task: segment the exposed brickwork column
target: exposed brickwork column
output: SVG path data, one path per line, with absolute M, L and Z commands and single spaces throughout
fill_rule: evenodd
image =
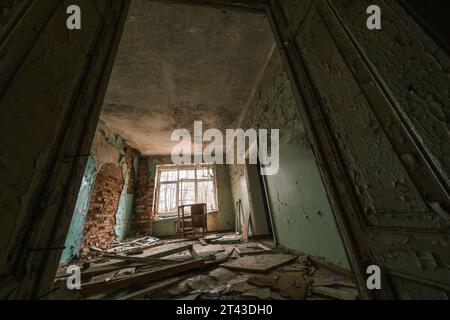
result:
M 122 190 L 124 184 L 124 180 L 121 167 L 111 164 L 104 164 L 101 168 L 97 175 L 91 198 L 89 209 L 84 227 L 82 248 L 85 252 L 90 245 L 98 246 L 102 248 L 106 247 L 116 239 L 114 228 L 116 223 L 116 215 Z
M 152 230 L 152 223 L 154 216 L 152 209 L 153 204 L 154 182 L 150 176 L 149 163 L 149 159 L 145 158 L 141 158 L 138 169 L 137 181 L 135 191 L 135 210 L 132 221 L 134 233 L 143 234 L 151 234 Z

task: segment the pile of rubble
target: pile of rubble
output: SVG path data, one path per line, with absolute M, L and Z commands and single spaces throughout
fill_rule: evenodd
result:
M 235 300 L 248 299 L 291 299 L 295 300 L 312 299 L 338 299 L 353 300 L 359 297 L 355 286 L 346 274 L 337 276 L 312 258 L 283 251 L 275 248 L 271 241 L 253 241 L 242 243 L 240 235 L 228 234 L 226 235 L 210 235 L 202 239 L 190 240 L 183 239 L 161 240 L 151 237 L 140 238 L 126 243 L 117 244 L 106 250 L 92 248 L 93 256 L 77 263 L 81 270 L 81 290 L 67 290 L 67 280 L 71 274 L 67 272 L 67 265 L 61 265 L 55 280 L 55 289 L 43 298 L 50 299 L 112 299 L 117 300 L 150 299 L 208 300 L 213 299 Z

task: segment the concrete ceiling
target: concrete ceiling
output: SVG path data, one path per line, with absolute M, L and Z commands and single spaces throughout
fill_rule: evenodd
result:
M 268 20 L 266 16 L 250 12 L 140 0 L 133 0 L 106 96 L 101 118 L 109 128 L 122 135 L 128 143 L 146 155 L 163 155 L 170 154 L 173 144 L 170 140 L 173 129 L 187 129 L 192 131 L 194 120 L 202 120 L 205 128 L 217 128 L 223 130 L 227 128 L 236 128 L 239 119 L 253 95 L 275 44 Z

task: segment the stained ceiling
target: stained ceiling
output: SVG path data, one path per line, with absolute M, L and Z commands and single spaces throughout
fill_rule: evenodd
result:
M 216 128 L 223 130 L 227 128 L 236 128 L 239 119 L 252 97 L 274 47 L 274 40 L 268 20 L 265 15 L 242 11 L 141 0 L 133 0 L 107 92 L 101 118 L 109 127 L 126 139 L 128 143 L 146 155 L 163 155 L 170 154 L 173 144 L 170 140 L 173 130 L 185 128 L 192 131 L 194 119 L 203 121 L 205 129 Z

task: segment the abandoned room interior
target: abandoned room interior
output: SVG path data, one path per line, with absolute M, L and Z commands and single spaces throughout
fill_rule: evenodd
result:
M 450 295 L 450 145 L 449 122 L 450 108 L 449 5 L 443 1 L 366 0 L 84 0 L 64 1 L 0 0 L 0 259 L 0 299 L 213 300 L 285 300 L 448 299 Z M 173 137 L 179 130 L 193 139 L 181 149 L 189 151 L 191 161 L 174 162 L 174 153 L 181 140 Z M 70 30 L 66 25 L 69 4 L 81 9 L 81 28 Z M 368 29 L 368 6 L 381 7 L 381 28 Z M 271 163 L 262 161 L 251 143 L 251 131 L 257 133 L 256 144 L 269 150 Z M 244 152 L 238 150 L 243 132 Z M 202 156 L 209 150 L 212 159 Z

